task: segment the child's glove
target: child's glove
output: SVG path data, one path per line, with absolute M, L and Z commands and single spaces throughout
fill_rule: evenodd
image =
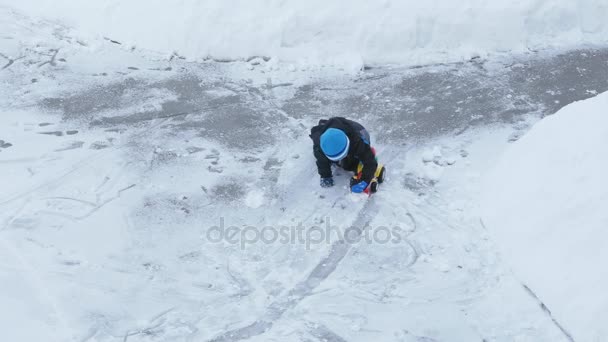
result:
M 332 177 L 327 177 L 329 178 L 321 178 L 320 182 L 320 186 L 324 188 L 328 188 L 334 186 L 334 181 Z
M 368 184 L 368 183 L 364 181 L 361 181 L 353 185 L 351 185 L 351 191 L 354 193 L 361 193 L 367 188 Z

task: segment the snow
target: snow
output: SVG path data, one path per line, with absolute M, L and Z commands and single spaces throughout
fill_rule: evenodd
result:
M 109 0 L 86 1 L 72 0 L 25 0 L 21 1 L 1 0 L 0 4 L 16 8 L 26 13 L 63 21 L 76 28 L 80 37 L 100 36 L 120 42 L 125 49 L 134 47 L 160 52 L 166 56 L 177 54 L 195 60 L 210 57 L 222 60 L 231 59 L 245 59 L 255 56 L 266 56 L 289 62 L 289 70 L 308 65 L 332 65 L 351 70 L 358 70 L 365 64 L 395 63 L 413 65 L 462 60 L 499 52 L 522 52 L 553 47 L 570 47 L 582 44 L 600 44 L 608 42 L 608 4 L 603 0 L 529 0 L 511 1 L 447 0 L 425 1 L 411 0 L 357 1 L 337 0 L 286 1 L 274 0 L 255 1 L 243 0 L 149 0 L 131 1 Z
M 309 67 L 301 61 L 281 63 L 279 58 L 259 58 L 231 63 L 193 62 L 166 53 L 157 58 L 123 40 L 121 45 L 90 37 L 60 24 L 20 15 L 0 7 L 0 141 L 0 234 L 0 318 L 3 337 L 13 341 L 205 341 L 214 340 L 289 341 L 426 341 L 465 340 L 510 341 L 565 341 L 569 340 L 510 271 L 480 221 L 474 198 L 482 186 L 480 178 L 501 152 L 544 114 L 552 112 L 554 101 L 569 102 L 608 90 L 605 74 L 608 49 L 575 50 L 555 56 L 528 55 L 450 65 L 431 65 L 418 68 L 379 66 L 354 75 L 337 69 Z M 368 126 L 381 162 L 388 164 L 387 181 L 372 198 L 348 193 L 349 173 L 336 169 L 334 189 L 320 189 L 308 131 L 320 118 L 332 115 L 348 116 Z M 336 241 L 313 243 L 315 227 L 369 227 L 365 234 L 391 229 L 398 241 L 346 244 Z M 252 227 L 295 227 L 304 226 L 305 241 L 255 242 L 244 234 Z M 223 223 L 227 237 L 221 242 L 211 241 L 209 232 Z M 78 3 L 82 12 L 105 2 Z M 128 8 L 131 3 L 117 3 L 117 9 Z M 228 234 L 232 226 L 241 234 Z
M 435 146 L 431 149 L 428 149 L 423 153 L 422 158 L 423 162 L 432 162 L 442 157 L 441 147 L 439 146 Z
M 604 341 L 608 335 L 608 328 L 605 323 L 608 316 L 608 271 L 605 264 L 608 257 L 608 192 L 606 147 L 608 143 L 608 92 L 594 98 L 569 105 L 554 115 L 545 118 L 534 126 L 531 131 L 509 147 L 485 180 L 485 190 L 481 202 L 484 221 L 516 275 L 534 292 L 576 341 Z
M 249 192 L 245 198 L 245 205 L 251 208 L 258 208 L 264 204 L 264 192 L 259 190 L 253 190 Z

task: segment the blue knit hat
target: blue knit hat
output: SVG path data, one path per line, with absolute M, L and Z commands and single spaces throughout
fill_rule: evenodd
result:
M 321 148 L 327 158 L 333 161 L 338 161 L 343 159 L 348 153 L 350 142 L 346 134 L 341 130 L 334 128 L 329 128 L 321 135 L 320 142 Z

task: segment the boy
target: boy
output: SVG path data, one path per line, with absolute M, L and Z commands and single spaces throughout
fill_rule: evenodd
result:
M 351 181 L 351 191 L 355 193 L 360 193 L 365 191 L 374 178 L 378 165 L 374 151 L 370 144 L 370 136 L 366 129 L 359 123 L 340 117 L 334 117 L 327 120 L 320 120 L 317 126 L 312 128 L 310 136 L 313 141 L 313 149 L 319 174 L 321 178 L 320 183 L 321 187 L 330 187 L 334 185 L 332 174 L 331 165 L 336 164 L 340 167 L 348 171 L 352 171 L 356 173 L 360 163 L 362 164 L 362 168 L 361 177 L 354 177 Z

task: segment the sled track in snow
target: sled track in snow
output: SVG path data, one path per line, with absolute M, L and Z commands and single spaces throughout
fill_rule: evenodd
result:
M 209 340 L 209 342 L 223 342 L 244 340 L 262 334 L 270 329 L 276 321 L 280 319 L 286 311 L 294 307 L 304 299 L 312 294 L 313 290 L 316 288 L 333 273 L 352 247 L 353 243 L 342 240 L 333 244 L 328 255 L 319 261 L 316 266 L 310 273 L 307 278 L 298 284 L 284 296 L 270 305 L 267 309 L 264 318 L 258 320 L 247 326 L 226 332 L 221 335 Z M 364 205 L 353 222 L 362 222 L 361 226 L 365 227 L 369 225 L 373 219 L 377 208 L 373 195 Z M 355 241 L 363 234 L 364 229 L 356 229 L 352 240 Z
M 319 323 L 309 323 L 307 325 L 309 329 L 309 333 L 320 341 L 331 342 L 346 342 L 348 341 L 338 335 L 330 329 L 324 325 Z
M 552 321 L 555 325 L 563 334 L 566 339 L 571 342 L 575 342 L 575 341 L 571 334 L 555 317 L 549 309 L 545 304 L 532 289 L 525 284 L 522 284 L 523 287 L 528 294 L 538 303 L 540 307 L 547 315 Z
M 244 327 L 228 331 L 208 341 L 211 342 L 223 342 L 244 340 L 261 335 L 272 328 L 275 322 L 279 320 L 286 311 L 293 308 L 304 299 L 310 296 L 317 287 L 334 272 L 351 249 L 357 242 L 352 243 L 345 240 L 340 240 L 332 245 L 328 255 L 321 259 L 307 277 L 287 293 L 283 296 L 269 305 L 263 318 L 259 319 Z M 358 223 L 358 227 L 352 227 L 354 234 L 350 236 L 350 241 L 358 241 L 375 216 L 378 209 L 375 196 L 371 196 L 358 213 L 356 217 L 353 221 Z M 408 266 L 414 265 L 418 257 L 418 252 L 414 246 L 408 242 L 408 243 L 414 254 L 414 256 Z M 394 150 L 389 158 L 385 159 L 387 163 L 393 160 L 398 155 Z M 410 216 L 412 220 L 415 224 L 414 218 Z

